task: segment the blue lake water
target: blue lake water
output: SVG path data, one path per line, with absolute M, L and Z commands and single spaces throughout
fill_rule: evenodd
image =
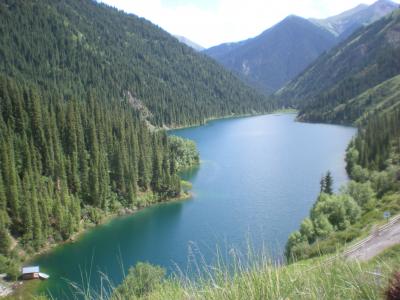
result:
M 202 159 L 200 167 L 185 173 L 183 177 L 193 183 L 193 198 L 187 201 L 164 204 L 143 210 L 131 216 L 123 217 L 89 231 L 76 243 L 62 246 L 38 259 L 41 269 L 49 273 L 52 278 L 42 286 L 57 298 L 62 299 L 69 297 L 67 280 L 80 284 L 90 282 L 93 287 L 98 288 L 100 284 L 100 271 L 106 273 L 114 284 L 120 283 L 126 270 L 140 260 L 164 266 L 170 272 L 179 269 L 187 271 L 189 261 L 205 259 L 209 263 L 215 258 L 216 246 L 224 252 L 232 247 L 245 253 L 249 242 L 256 251 L 265 245 L 273 258 L 279 258 L 283 251 L 288 236 L 307 215 L 319 192 L 319 182 L 322 175 L 331 170 L 336 188 L 348 180 L 345 170 L 345 149 L 356 132 L 355 128 L 320 124 L 308 124 L 295 122 L 295 114 L 277 114 L 271 115 L 213 121 L 204 126 L 178 130 L 170 133 L 194 140 L 197 144 Z

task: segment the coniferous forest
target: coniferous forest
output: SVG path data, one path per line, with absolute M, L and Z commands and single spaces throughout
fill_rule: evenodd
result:
M 4 76 L 0 76 L 0 137 L 2 142 L 0 146 L 0 231 L 1 238 L 0 254 L 10 255 L 11 237 L 18 239 L 25 249 L 39 250 L 45 243 L 66 240 L 80 228 L 81 218 L 97 224 L 104 213 L 115 212 L 124 207 L 138 208 L 163 200 L 179 197 L 181 190 L 178 170 L 198 163 L 198 154 L 193 142 L 188 141 L 175 137 L 171 142 L 164 131 L 151 132 L 128 103 L 110 103 L 98 101 L 95 92 L 89 92 L 85 101 L 73 99 L 66 101 L 56 96 L 49 98 L 42 94 L 35 86 L 19 82 Z
M 234 76 L 205 56 L 197 53 L 148 21 L 118 11 L 90 0 L 80 1 L 73 0 L 53 1 L 33 0 L 25 1 L 5 0 L 0 2 L 0 141 L 0 255 L 7 257 L 21 258 L 20 249 L 32 254 L 47 245 L 68 239 L 86 223 L 98 224 L 107 213 L 117 213 L 125 208 L 134 209 L 168 199 L 180 197 L 182 186 L 177 171 L 200 162 L 194 143 L 178 138 L 172 138 L 154 127 L 200 124 L 209 118 L 232 115 L 267 112 L 274 107 L 270 101 L 242 83 Z M 12 269 L 12 260 L 4 264 Z
M 380 107 L 379 103 L 386 100 L 385 90 L 389 90 L 393 87 L 398 90 L 398 81 L 393 79 L 400 73 L 400 58 L 399 54 L 400 44 L 398 37 L 398 30 L 400 22 L 400 10 L 395 10 L 394 12 L 359 30 L 330 51 L 322 55 L 301 74 L 276 94 L 281 97 L 283 105 L 291 105 L 299 109 L 299 119 L 312 122 L 326 122 L 352 124 L 358 117 L 373 107 Z M 376 87 L 386 82 L 384 89 L 376 93 Z M 360 94 L 367 99 L 359 99 Z M 395 91 L 391 91 L 390 95 L 394 95 Z M 392 105 L 398 102 L 392 101 Z
M 147 20 L 130 15 L 91 0 L 30 0 L 26 1 L 4 0 L 0 2 L 0 16 L 2 21 L 0 25 L 0 71 L 18 80 L 23 79 L 33 81 L 42 89 L 53 88 L 66 99 L 76 98 L 80 101 L 90 88 L 97 91 L 98 98 L 117 101 L 128 100 L 151 123 L 157 126 L 179 126 L 201 124 L 208 118 L 268 111 L 272 108 L 272 102 L 246 85 L 211 59 L 196 52 Z

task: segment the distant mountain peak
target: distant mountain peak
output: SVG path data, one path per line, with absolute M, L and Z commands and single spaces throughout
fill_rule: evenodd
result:
M 301 19 L 305 19 L 301 17 L 293 14 L 290 15 L 289 15 L 283 20 L 290 20 Z
M 371 5 L 381 4 L 385 4 L 396 5 L 398 6 L 398 4 L 390 0 L 377 0 L 376 2 Z
M 346 11 L 343 12 L 337 15 L 331 16 L 325 19 L 317 19 L 321 21 L 327 20 L 332 21 L 338 20 L 349 17 L 353 16 L 363 11 L 369 7 L 367 4 L 360 4 L 355 7 Z
M 379 0 L 377 1 L 371 5 L 370 6 L 370 7 L 377 8 L 391 8 L 395 9 L 400 7 L 400 5 L 399 4 L 394 2 L 390 0 Z
M 183 36 L 178 35 L 174 35 L 174 37 L 178 39 L 179 42 L 183 43 L 197 51 L 201 51 L 205 49 L 205 48 L 194 42 Z
M 329 17 L 325 19 L 308 19 L 312 22 L 328 30 L 337 36 L 339 36 L 339 40 L 343 40 L 349 36 L 356 29 L 362 26 L 368 25 L 386 15 L 394 10 L 400 6 L 396 3 L 390 0 L 379 0 L 370 5 L 361 4 L 351 9 L 334 16 Z
M 334 45 L 336 41 L 335 36 L 328 31 L 320 27 L 315 25 L 306 19 L 295 15 L 290 15 L 274 26 L 266 30 L 256 37 L 237 43 L 220 45 L 206 50 L 205 53 L 218 61 L 227 68 L 233 71 L 247 82 L 263 92 L 270 93 L 280 88 L 286 83 L 296 76 L 322 53 Z
M 289 15 L 280 22 L 279 23 L 274 26 L 276 26 L 283 23 L 290 23 L 290 24 L 294 22 L 297 23 L 301 22 L 305 22 L 309 23 L 309 20 L 306 19 L 302 17 L 295 15 Z
M 323 53 L 348 37 L 361 27 L 369 24 L 381 18 L 397 8 L 399 5 L 389 0 L 379 0 L 371 5 L 361 4 L 340 14 L 324 19 L 306 19 L 296 15 L 289 15 L 277 24 L 253 38 L 235 43 L 227 43 L 209 48 L 203 52 L 216 60 L 224 66 L 234 72 L 251 85 L 264 92 L 270 93 L 279 89 L 302 72 Z

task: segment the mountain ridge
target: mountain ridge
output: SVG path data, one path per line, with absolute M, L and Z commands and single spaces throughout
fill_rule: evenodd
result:
M 178 35 L 174 35 L 174 37 L 178 39 L 181 43 L 183 43 L 197 51 L 202 51 L 206 48 L 192 41 L 184 36 Z
M 394 10 L 400 6 L 396 3 L 390 0 L 379 0 L 370 5 L 361 4 L 352 9 L 346 11 L 340 14 L 323 19 L 315 19 L 311 18 L 309 20 L 322 27 L 328 30 L 338 37 L 340 41 L 345 39 L 353 33 L 357 29 L 370 24 L 386 15 Z
M 270 94 L 299 73 L 312 61 L 318 57 L 322 52 L 333 46 L 335 42 L 335 38 L 331 33 L 324 29 L 316 26 L 307 20 L 297 16 L 291 15 L 256 37 L 236 43 L 223 44 L 206 50 L 203 52 L 217 60 L 224 66 L 238 74 L 244 80 L 260 90 Z
M 29 77 L 44 83 L 66 80 L 71 84 L 72 93 L 82 92 L 76 90 L 90 87 L 103 92 L 104 97 L 124 99 L 126 102 L 129 93 L 151 112 L 148 121 L 157 126 L 182 126 L 202 123 L 207 118 L 266 111 L 268 99 L 253 90 L 208 57 L 179 42 L 173 36 L 147 20 L 89 0 L 83 0 L 79 6 L 71 0 L 60 2 L 30 0 L 17 5 L 12 0 L 1 6 L 2 28 L 4 33 L 1 38 L 0 52 L 2 56 L 0 71 L 11 76 Z M 36 10 L 41 19 L 26 18 L 17 23 L 13 22 L 17 14 L 27 13 L 32 10 Z
M 301 73 L 323 53 L 331 49 L 363 26 L 377 20 L 395 9 L 399 5 L 389 0 L 379 0 L 370 6 L 361 4 L 354 8 L 337 15 L 322 20 L 314 19 L 306 19 L 292 15 L 287 17 L 272 27 L 255 37 L 235 43 L 226 43 L 202 51 L 236 74 L 245 81 L 262 92 L 270 94 L 278 90 Z M 279 31 L 279 36 L 273 33 Z
M 340 122 L 340 118 L 330 113 L 340 105 L 344 105 L 359 95 L 398 75 L 400 71 L 400 58 L 398 54 L 400 47 L 400 9 L 360 30 L 326 54 L 321 56 L 317 61 L 281 90 L 275 94 L 287 105 L 293 105 L 301 109 L 299 118 L 306 121 L 313 121 Z M 349 119 L 350 123 L 355 120 Z

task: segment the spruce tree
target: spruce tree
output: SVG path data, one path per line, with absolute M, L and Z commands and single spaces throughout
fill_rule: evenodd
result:
M 9 253 L 10 248 L 11 246 L 11 242 L 9 234 L 7 229 L 5 220 L 4 219 L 4 215 L 1 211 L 0 214 L 0 254 L 7 256 Z
M 325 177 L 324 182 L 324 192 L 327 194 L 332 195 L 333 193 L 333 179 L 331 174 L 330 171 L 328 171 Z
M 32 209 L 31 207 L 32 213 L 32 217 L 33 233 L 32 237 L 34 247 L 37 251 L 43 243 L 42 226 L 42 222 L 38 206 L 38 202 L 37 197 L 35 192 L 32 197 L 32 202 L 31 200 Z
M 24 205 L 21 205 L 21 213 L 20 211 L 21 219 L 21 225 L 20 232 L 23 236 L 23 239 L 25 243 L 31 242 L 33 238 L 33 231 L 32 208 L 32 193 L 33 195 L 32 189 L 32 185 L 31 181 L 30 174 L 26 173 L 22 181 L 23 185 L 22 189 L 23 193 Z
M 127 103 L 96 99 L 96 93 L 90 90 L 88 95 L 74 91 L 82 100 L 73 100 L 75 97 L 65 95 L 55 88 L 44 89 L 31 83 L 18 82 L 14 79 L 0 75 L 0 140 L 0 200 L 1 236 L 4 252 L 8 249 L 8 237 L 12 236 L 31 249 L 37 250 L 49 239 L 59 240 L 68 238 L 79 228 L 82 207 L 98 215 L 108 210 L 110 206 L 109 200 L 120 201 L 122 205 L 132 206 L 136 204 L 138 191 L 148 191 L 150 187 L 159 200 L 178 195 L 180 191 L 180 180 L 177 174 L 179 168 L 175 161 L 181 161 L 180 166 L 184 166 L 186 162 L 180 155 L 187 153 L 184 142 L 173 148 L 169 144 L 170 138 L 163 132 L 151 132 L 144 121 L 140 117 Z
M 320 193 L 326 192 L 325 191 L 325 176 L 322 176 L 320 182 Z
M 6 187 L 7 206 L 9 210 L 12 221 L 12 230 L 18 230 L 17 228 L 20 222 L 19 215 L 20 210 L 19 195 L 20 194 L 19 187 L 19 179 L 15 167 L 14 153 L 13 142 L 12 138 L 6 138 L 0 146 L 0 154 L 1 156 L 4 186 Z
M 3 181 L 1 171 L 0 172 L 0 216 L 1 214 L 0 218 L 2 219 L 2 223 L 4 227 L 5 227 L 7 223 L 8 225 L 9 219 L 7 211 L 7 202 L 4 184 Z

